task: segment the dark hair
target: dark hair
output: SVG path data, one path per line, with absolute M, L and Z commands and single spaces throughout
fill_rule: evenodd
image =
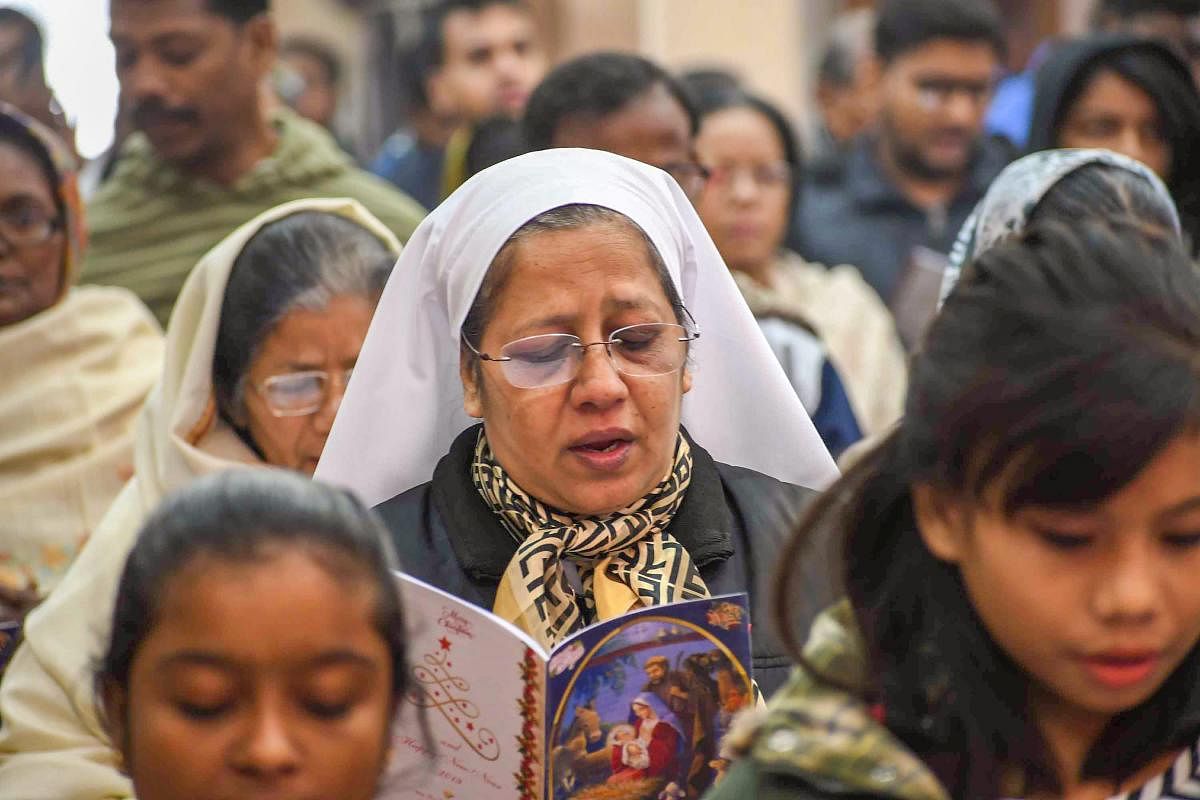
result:
M 601 52 L 581 56 L 560 65 L 544 78 L 529 99 L 524 118 L 525 139 L 532 151 L 552 148 L 555 134 L 565 119 L 578 116 L 602 117 L 619 111 L 658 85 L 663 86 L 679 103 L 688 117 L 691 134 L 697 133 L 699 120 L 692 99 L 683 85 L 666 71 L 649 60 L 637 55 L 613 52 Z
M 737 74 L 729 70 L 715 67 L 688 70 L 679 74 L 678 80 L 702 117 L 703 109 L 725 94 L 743 89 L 742 81 Z
M 1001 61 L 1005 57 L 1007 49 L 1001 17 L 990 0 L 886 0 L 879 6 L 875 32 L 875 52 L 882 61 L 887 63 L 904 54 L 935 40 L 944 39 L 988 43 Z
M 342 76 L 342 67 L 341 60 L 335 51 L 328 45 L 316 39 L 307 37 L 293 37 L 286 40 L 281 47 L 281 54 L 287 55 L 292 54 L 304 56 L 312 59 L 318 63 L 325 74 L 327 83 L 333 87 L 339 86 Z
M 65 211 L 62 198 L 58 189 L 61 177 L 46 147 L 32 134 L 27 129 L 22 122 L 0 111 L 0 141 L 18 149 L 29 156 L 39 167 L 46 180 L 55 203 L 56 214 L 61 218 Z
M 679 325 L 687 325 L 687 311 L 658 249 L 640 226 L 624 214 L 602 206 L 587 204 L 569 204 L 544 211 L 525 223 L 512 234 L 496 254 L 488 268 L 481 286 L 464 320 L 461 330 L 461 336 L 477 348 L 493 312 L 496 298 L 502 292 L 513 265 L 513 248 L 523 240 L 538 233 L 576 229 L 598 224 L 615 224 L 629 226 L 642 238 L 662 289 Z M 468 347 L 460 347 L 461 356 L 478 370 L 478 358 Z
M 1123 20 L 1128 20 L 1141 15 L 1162 12 L 1185 16 L 1200 15 L 1200 0 L 1097 0 L 1093 13 L 1097 21 L 1101 21 L 1104 16 L 1108 16 Z
M 372 623 L 392 654 L 392 698 L 398 703 L 408 686 L 406 621 L 393 571 L 397 568 L 388 533 L 378 516 L 347 492 L 281 470 L 237 469 L 206 476 L 166 498 L 143 524 L 127 560 L 118 585 L 109 641 L 95 672 L 99 697 L 111 689 L 128 690 L 131 669 L 139 648 L 157 625 L 161 604 L 173 578 L 201 557 L 239 564 L 266 560 L 283 548 L 302 549 L 313 554 L 322 567 L 342 583 L 371 586 L 375 594 Z
M 803 155 L 791 125 L 783 112 L 767 100 L 743 90 L 734 90 L 721 93 L 713 93 L 704 98 L 698 105 L 698 111 L 702 126 L 705 118 L 718 112 L 733 108 L 744 108 L 756 112 L 766 119 L 774 130 L 779 139 L 784 151 L 785 160 L 791 168 L 792 180 L 789 190 L 789 220 L 794 214 L 804 167 Z
M 506 115 L 497 115 L 482 121 L 473 128 L 470 142 L 466 149 L 465 160 L 466 175 L 469 177 L 493 165 L 525 153 L 527 149 L 523 136 L 521 123 Z
M 1071 172 L 1052 186 L 1030 212 L 1028 221 L 1030 225 L 1052 221 L 1067 224 L 1079 219 L 1121 219 L 1151 235 L 1176 237 L 1174 207 L 1170 199 L 1157 192 L 1152 184 L 1140 174 L 1111 164 L 1097 162 L 1085 165 Z
M 1063 122 L 1069 111 L 1100 72 L 1109 70 L 1138 87 L 1150 97 L 1157 109 L 1172 153 L 1170 173 L 1165 179 L 1177 206 L 1184 229 L 1190 236 L 1193 246 L 1200 244 L 1200 153 L 1195 150 L 1195 142 L 1200 139 L 1200 95 L 1185 66 L 1166 46 L 1151 41 L 1133 42 L 1122 48 L 1119 40 L 1114 40 L 1114 49 L 1094 58 L 1075 74 L 1063 91 L 1051 124 L 1051 137 L 1031 130 L 1031 147 L 1036 136 L 1039 143 L 1047 138 L 1056 145 Z
M 854 81 L 859 60 L 864 56 L 870 54 L 875 17 L 874 12 L 868 9 L 857 9 L 839 14 L 832 22 L 824 51 L 818 65 L 817 76 L 819 81 L 837 87 L 850 87 Z
M 236 24 L 242 24 L 260 15 L 268 13 L 270 9 L 270 0 L 206 0 L 207 9 L 212 13 L 225 17 Z
M 19 27 L 24 30 L 20 51 L 21 55 L 21 71 L 22 77 L 28 77 L 33 70 L 42 68 L 44 56 L 44 38 L 40 27 L 34 19 L 12 7 L 2 7 L 0 11 L 0 25 L 11 25 Z
M 306 211 L 292 214 L 263 226 L 248 242 L 235 261 L 225 290 L 213 359 L 213 387 L 218 411 L 252 448 L 256 447 L 238 423 L 242 413 L 246 376 L 263 341 L 285 315 L 296 308 L 324 309 L 335 296 L 348 295 L 378 300 L 396 257 L 382 240 L 356 222 L 331 212 Z
M 1077 507 L 1100 503 L 1134 479 L 1175 437 L 1200 425 L 1200 275 L 1172 237 L 1152 235 L 1123 221 L 1090 222 L 1086 218 L 1067 224 L 1044 224 L 979 255 L 933 321 L 912 366 L 904 416 L 896 430 L 855 464 L 821 497 L 784 549 L 774 600 L 784 642 L 815 679 L 883 705 L 886 726 L 933 769 L 952 797 L 999 797 L 1005 765 L 1026 765 L 1030 789 L 1058 790 L 1040 735 L 1026 714 L 1028 677 L 990 637 L 966 593 L 959 570 L 931 554 L 918 531 L 910 491 L 919 484 L 975 504 L 998 499 L 998 508 L 1008 516 L 1029 505 Z M 803 553 L 830 534 L 842 540 L 841 577 L 868 655 L 865 685 L 822 673 L 800 655 L 789 594 L 794 589 Z M 1123 779 L 1169 748 L 1193 740 L 1200 728 L 1200 656 L 1195 647 L 1152 699 L 1114 718 L 1086 758 L 1082 777 Z

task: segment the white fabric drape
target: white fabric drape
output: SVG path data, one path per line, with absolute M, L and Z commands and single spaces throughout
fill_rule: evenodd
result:
M 594 204 L 620 212 L 639 224 L 656 246 L 703 334 L 692 348 L 694 386 L 684 400 L 682 422 L 693 438 L 719 461 L 749 468 L 795 484 L 821 489 L 836 477 L 836 468 L 692 206 L 673 179 L 661 170 L 603 151 L 558 149 L 528 154 L 503 162 L 474 176 L 426 218 L 406 246 L 384 292 L 315 477 L 350 488 L 372 506 L 430 479 L 436 462 L 447 452 L 454 437 L 473 422 L 463 411 L 459 366 L 459 331 L 493 257 L 516 229 L 542 212 L 567 204 Z

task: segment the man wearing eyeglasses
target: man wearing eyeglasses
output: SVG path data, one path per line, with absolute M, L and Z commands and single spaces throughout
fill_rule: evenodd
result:
M 678 81 L 655 63 L 635 55 L 603 52 L 579 57 L 555 68 L 535 90 L 526 109 L 524 124 L 526 142 L 533 151 L 559 147 L 578 147 L 609 151 L 662 169 L 670 173 L 693 200 L 704 186 L 705 171 L 696 160 L 693 144 L 700 121 L 691 101 Z
M 989 0 L 887 0 L 880 5 L 875 35 L 875 84 L 881 111 L 874 128 L 857 139 L 835 170 L 812 177 L 799 205 L 790 245 L 812 262 L 855 265 L 893 310 L 908 303 L 915 275 L 909 265 L 920 262 L 918 253 L 948 253 L 958 229 L 1012 153 L 1008 146 L 982 136 L 983 119 L 1005 48 L 1000 18 Z

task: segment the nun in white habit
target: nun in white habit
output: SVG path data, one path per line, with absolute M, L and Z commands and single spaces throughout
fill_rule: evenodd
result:
M 517 157 L 474 176 L 429 216 L 406 246 L 381 300 L 315 477 L 353 489 L 383 514 L 407 572 L 511 620 L 546 645 L 591 622 L 645 606 L 729 592 L 749 591 L 757 618 L 762 619 L 780 544 L 816 491 L 836 477 L 835 467 L 686 196 L 666 172 L 610 153 L 559 148 Z M 757 628 L 754 646 L 755 675 L 765 693 L 782 683 L 788 662 L 764 625 Z M 810 617 L 833 597 L 823 554 L 813 553 L 809 593 L 795 602 Z

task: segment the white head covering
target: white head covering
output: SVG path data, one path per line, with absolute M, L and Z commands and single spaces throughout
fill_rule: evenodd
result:
M 517 229 L 540 213 L 568 204 L 592 204 L 618 211 L 636 222 L 656 245 L 684 301 L 704 333 L 693 345 L 694 386 L 683 402 L 682 425 L 718 461 L 749 468 L 798 485 L 821 489 L 837 477 L 835 466 L 759 329 L 721 258 L 686 196 L 667 173 L 611 153 L 578 149 L 557 149 L 528 154 L 501 163 L 474 176 L 427 217 L 407 244 L 386 286 L 315 477 L 351 488 L 372 506 L 427 481 L 457 434 L 475 422 L 463 412 L 459 364 L 460 329 L 496 253 Z
M 994 179 L 987 192 L 964 223 L 951 250 L 940 293 L 939 308 L 957 283 L 966 264 L 1000 242 L 1023 231 L 1041 200 L 1062 180 L 1080 168 L 1094 164 L 1105 165 L 1125 170 L 1141 177 L 1161 199 L 1164 207 L 1169 210 L 1175 232 L 1181 236 L 1181 226 L 1173 199 L 1165 184 L 1145 165 L 1121 154 L 1101 149 L 1051 149 L 1029 154 L 1011 163 Z

